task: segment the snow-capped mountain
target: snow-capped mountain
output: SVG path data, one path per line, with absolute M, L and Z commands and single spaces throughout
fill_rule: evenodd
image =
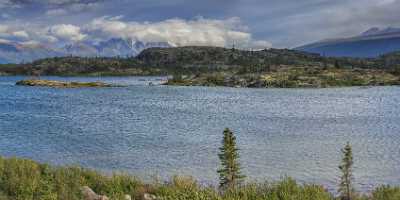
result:
M 76 43 L 67 45 L 63 49 L 66 54 L 77 56 L 86 56 L 90 57 L 93 56 L 114 57 L 119 56 L 124 57 L 131 56 L 135 56 L 145 49 L 153 47 L 171 47 L 170 43 L 164 42 L 149 42 L 145 43 L 140 41 L 136 41 L 129 39 L 113 38 L 106 41 L 102 41 L 97 44 L 85 43 Z
M 103 56 L 111 56 L 109 57 L 116 56 L 130 56 L 137 55 L 136 49 L 133 46 L 133 41 L 128 39 L 129 40 L 125 40 L 120 38 L 113 38 L 109 40 L 101 42 L 97 45 L 96 46 L 98 53 L 102 55 Z
M 145 49 L 153 47 L 172 47 L 168 42 L 146 42 L 130 40 L 130 39 L 113 38 L 106 41 L 102 41 L 96 44 L 85 42 L 78 42 L 59 47 L 51 47 L 40 44 L 21 43 L 3 40 L 0 40 L 0 63 L 15 63 L 28 62 L 43 58 L 59 56 L 66 56 L 73 55 L 71 56 L 93 57 L 97 56 L 108 57 L 112 57 L 119 56 L 124 57 L 131 56 L 135 56 Z
M 3 63 L 15 63 L 28 62 L 36 59 L 48 57 L 49 57 L 61 56 L 65 54 L 60 50 L 51 48 L 40 44 L 18 43 L 9 41 L 5 41 L 1 40 L 0 43 L 0 62 Z
M 384 29 L 381 29 L 377 27 L 373 27 L 362 33 L 361 34 L 360 36 L 372 36 L 383 35 L 392 34 L 396 34 L 400 33 L 400 28 L 389 27 Z
M 395 51 L 400 51 L 400 28 L 395 28 L 391 27 L 380 29 L 375 27 L 371 28 L 357 36 L 348 38 L 331 39 L 325 40 L 295 48 L 295 49 L 328 56 L 334 56 L 357 57 L 376 57 L 383 54 Z

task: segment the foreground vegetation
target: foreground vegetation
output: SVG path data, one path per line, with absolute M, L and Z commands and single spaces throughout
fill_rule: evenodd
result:
M 123 58 L 91 58 L 71 57 L 51 58 L 39 60 L 24 64 L 12 64 L 0 65 L 0 75 L 47 75 L 70 76 L 121 76 L 140 75 L 144 76 L 153 75 L 173 75 L 174 79 L 170 80 L 167 84 L 174 85 L 228 86 L 233 87 L 325 87 L 348 86 L 383 85 L 400 85 L 400 52 L 390 53 L 374 59 L 352 58 L 342 58 L 324 57 L 320 55 L 285 49 L 267 49 L 259 51 L 248 51 L 215 47 L 179 47 L 177 48 L 152 48 L 144 50 L 137 57 Z
M 97 194 L 104 195 L 115 200 L 124 200 L 128 194 L 132 199 L 141 200 L 235 200 L 359 200 L 400 200 L 400 187 L 382 186 L 377 188 L 369 194 L 361 195 L 354 190 L 352 173 L 353 157 L 350 143 L 342 150 L 343 158 L 339 168 L 342 173 L 338 197 L 327 191 L 322 185 L 300 184 L 290 178 L 284 178 L 283 180 L 271 183 L 243 183 L 245 177 L 240 173 L 239 155 L 235 135 L 227 128 L 224 133 L 219 156 L 221 163 L 221 168 L 217 171 L 220 176 L 220 183 L 219 188 L 198 184 L 193 178 L 176 176 L 165 182 L 155 181 L 151 183 L 145 183 L 132 176 L 125 174 L 104 175 L 95 171 L 78 167 L 56 167 L 38 163 L 27 159 L 7 158 L 0 157 L 0 200 L 78 200 L 83 199 L 82 186 L 90 186 Z
M 335 199 L 331 193 L 327 192 L 323 186 L 313 185 L 303 185 L 290 178 L 287 178 L 277 182 L 271 183 L 246 184 L 234 190 L 228 190 L 222 193 L 212 187 L 201 186 L 194 179 L 186 177 L 173 177 L 170 181 L 164 182 L 144 183 L 131 176 L 122 174 L 115 174 L 111 176 L 106 176 L 94 171 L 77 167 L 53 167 L 46 164 L 40 164 L 30 160 L 11 158 L 8 159 L 0 158 L 0 200 L 82 200 L 81 187 L 88 186 L 93 189 L 96 193 L 108 196 L 110 199 L 123 200 L 126 194 L 131 195 L 133 199 L 143 199 L 143 194 L 147 193 L 155 195 L 158 199 L 173 200 L 287 200 L 331 200 Z M 374 190 L 370 195 L 362 197 L 356 197 L 351 200 L 396 200 L 400 199 L 400 188 L 387 186 L 383 186 Z

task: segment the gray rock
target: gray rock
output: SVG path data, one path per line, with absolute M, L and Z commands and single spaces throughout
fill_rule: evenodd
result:
M 144 200 L 157 200 L 156 196 L 151 194 L 145 193 L 144 192 L 143 199 Z
M 124 200 L 132 200 L 131 196 L 129 195 L 125 195 L 124 198 Z
M 85 200 L 109 200 L 109 198 L 105 196 L 96 194 L 92 189 L 87 186 L 85 186 L 82 188 L 82 192 L 84 199 Z

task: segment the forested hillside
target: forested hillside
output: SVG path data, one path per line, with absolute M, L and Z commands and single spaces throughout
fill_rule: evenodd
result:
M 116 76 L 129 75 L 175 75 L 175 79 L 169 84 L 190 85 L 214 85 L 251 87 L 322 87 L 348 85 L 389 85 L 398 84 L 400 71 L 400 53 L 396 52 L 384 55 L 376 59 L 335 57 L 324 57 L 317 54 L 313 54 L 300 51 L 284 49 L 268 49 L 257 51 L 249 51 L 216 47 L 179 47 L 177 48 L 152 48 L 144 50 L 136 57 L 123 58 L 119 57 L 109 58 L 99 57 L 95 58 L 73 57 L 60 57 L 44 59 L 25 64 L 10 64 L 0 65 L 0 74 L 17 75 L 31 75 L 35 76 L 46 75 L 76 76 L 80 75 L 87 76 L 99 76 L 112 75 Z

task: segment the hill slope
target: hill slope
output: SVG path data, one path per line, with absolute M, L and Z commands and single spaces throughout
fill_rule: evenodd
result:
M 10 65 L 0 65 L 0 73 L 5 74 L 44 75 L 80 75 L 91 76 L 114 75 L 174 75 L 174 79 L 170 80 L 167 84 L 176 85 L 228 86 L 237 87 L 320 87 L 366 85 L 390 85 L 399 84 L 400 66 L 400 53 L 392 53 L 375 59 L 345 58 L 324 57 L 314 54 L 294 50 L 280 49 L 271 49 L 259 51 L 247 51 L 214 47 L 180 47 L 178 48 L 151 48 L 143 51 L 137 57 L 125 58 L 93 58 L 67 57 L 43 59 L 28 64 Z
M 327 40 L 314 43 L 295 48 L 296 50 L 300 50 L 314 53 L 318 53 L 322 55 L 329 56 L 342 57 L 340 56 L 349 57 L 365 57 L 363 58 L 372 57 L 377 57 L 384 54 L 391 52 L 400 50 L 400 29 L 390 28 L 385 29 L 381 30 L 376 28 L 372 28 L 358 36 L 349 38 Z

